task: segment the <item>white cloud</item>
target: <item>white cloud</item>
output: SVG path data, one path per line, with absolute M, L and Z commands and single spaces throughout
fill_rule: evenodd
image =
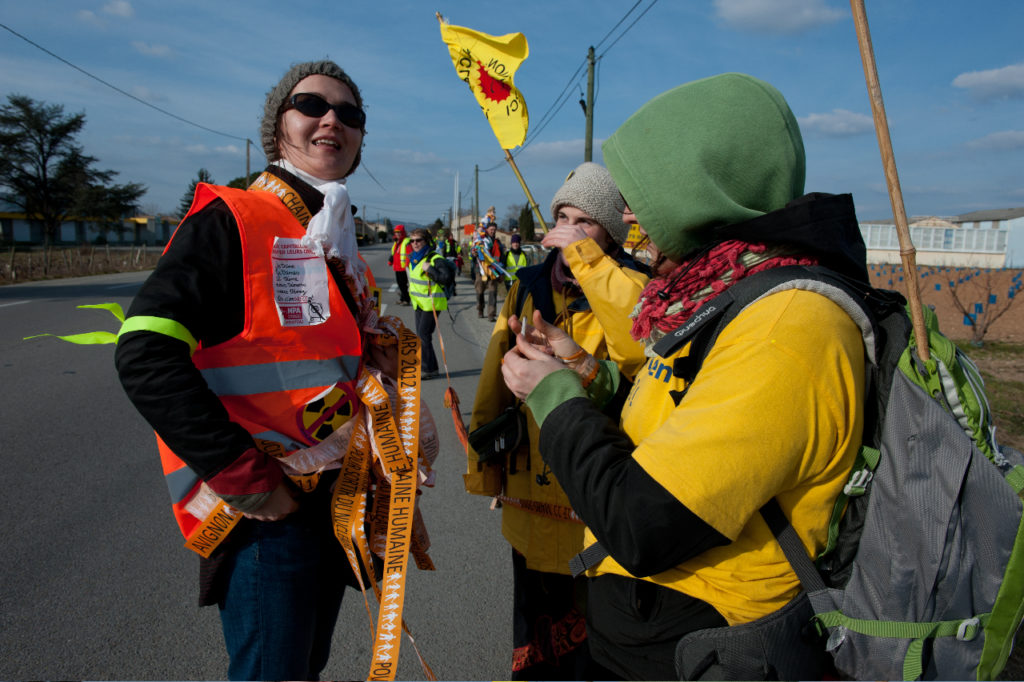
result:
M 164 95 L 144 86 L 136 86 L 131 88 L 130 93 L 136 97 L 147 102 L 152 103 L 158 102 L 163 103 L 168 102 L 168 98 Z
M 90 24 L 97 27 L 101 28 L 105 27 L 103 23 L 95 13 L 89 10 L 79 10 L 76 15 L 78 19 L 84 23 Z
M 171 49 L 165 45 L 151 44 L 140 41 L 133 41 L 132 46 L 139 52 L 145 55 L 157 57 L 168 57 L 172 55 Z
M 863 134 L 873 130 L 873 119 L 869 116 L 842 109 L 834 109 L 831 113 L 813 113 L 805 117 L 797 118 L 803 132 L 808 132 L 830 137 L 848 137 Z
M 434 152 L 425 152 L 417 150 L 403 149 L 394 149 L 390 151 L 389 156 L 394 162 L 411 165 L 435 165 L 447 162 Z
M 1024 148 L 1024 130 L 1010 130 L 1006 131 L 999 131 L 971 141 L 967 143 L 968 147 L 973 149 L 990 150 L 1003 150 Z
M 204 144 L 191 144 L 184 147 L 185 151 L 194 155 L 209 155 L 216 154 L 221 155 L 236 156 L 242 154 L 242 149 L 234 145 L 229 145 L 219 146 L 211 148 Z
M 109 14 L 125 18 L 131 18 L 134 14 L 134 10 L 130 2 L 126 0 L 112 0 L 103 6 L 103 11 Z
M 553 163 L 565 168 L 565 175 L 580 162 L 585 145 L 584 139 L 579 139 L 548 142 L 533 142 L 521 152 L 524 157 L 535 163 Z M 592 149 L 595 155 L 594 161 L 598 163 L 602 140 L 594 139 Z
M 841 20 L 847 16 L 846 11 L 828 6 L 824 0 L 714 0 L 713 5 L 719 18 L 727 25 L 736 29 L 777 34 L 792 34 L 801 32 Z
M 972 96 L 982 99 L 988 99 L 1010 97 L 1024 97 L 1024 62 L 991 70 L 967 72 L 959 75 L 952 81 L 952 86 L 966 89 Z

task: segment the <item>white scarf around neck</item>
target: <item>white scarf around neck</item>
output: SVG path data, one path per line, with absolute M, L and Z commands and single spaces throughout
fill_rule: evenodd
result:
M 359 259 L 354 219 L 351 209 L 351 202 L 344 179 L 325 181 L 297 168 L 294 164 L 284 159 L 277 159 L 274 164 L 293 174 L 314 187 L 324 195 L 323 207 L 311 218 L 301 242 L 308 248 L 319 255 L 329 258 L 340 258 L 344 265 L 346 273 L 352 278 L 361 294 L 368 294 L 368 284 L 365 274 L 366 264 Z

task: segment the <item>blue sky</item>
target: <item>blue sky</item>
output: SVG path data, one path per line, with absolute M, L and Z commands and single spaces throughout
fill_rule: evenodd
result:
M 478 188 L 481 207 L 495 205 L 501 223 L 525 197 L 468 88 L 457 78 L 439 33 L 435 10 L 455 24 L 494 34 L 523 32 L 531 51 L 514 78 L 530 110 L 531 126 L 526 145 L 512 153 L 543 212 L 568 171 L 583 160 L 585 119 L 578 101 L 586 89 L 585 53 L 593 45 L 598 55 L 593 160 L 601 162 L 600 143 L 649 98 L 684 82 L 731 70 L 749 73 L 775 85 L 787 98 L 800 123 L 807 151 L 807 191 L 852 192 L 861 220 L 892 216 L 849 5 L 839 0 L 518 0 L 502 3 L 454 0 L 314 3 L 109 0 L 22 2 L 0 0 L 0 22 L 82 69 L 162 109 L 226 136 L 183 123 L 118 93 L 0 28 L 0 96 L 17 93 L 86 113 L 87 123 L 80 140 L 101 168 L 118 171 L 118 182 L 139 181 L 149 187 L 141 205 L 150 212 L 173 211 L 200 167 L 222 183 L 245 173 L 245 138 L 252 139 L 251 164 L 255 171 L 264 165 L 257 132 L 265 93 L 294 62 L 331 57 L 350 73 L 363 92 L 368 116 L 363 168 L 348 181 L 353 201 L 369 219 L 389 217 L 395 222 L 432 222 L 452 206 L 456 172 L 465 208 Z M 1024 207 L 1024 3 L 1017 0 L 867 1 L 867 11 L 905 204 L 908 215 L 953 215 L 982 209 Z M 478 187 L 474 187 L 474 165 L 480 167 Z

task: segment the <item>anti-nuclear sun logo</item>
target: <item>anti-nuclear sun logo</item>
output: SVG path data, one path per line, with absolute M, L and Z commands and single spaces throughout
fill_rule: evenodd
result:
M 321 442 L 347 422 L 353 416 L 355 407 L 353 397 L 340 385 L 336 385 L 322 395 L 306 405 L 302 410 L 299 416 L 300 426 L 303 434 L 313 441 Z
M 509 98 L 511 90 L 511 86 L 491 76 L 487 71 L 481 62 L 477 60 L 478 71 L 479 73 L 481 90 L 486 98 L 495 102 L 501 102 Z

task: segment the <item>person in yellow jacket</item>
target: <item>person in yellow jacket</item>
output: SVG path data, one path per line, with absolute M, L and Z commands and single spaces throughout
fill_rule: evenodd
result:
M 471 430 L 491 421 L 517 401 L 501 379 L 501 358 L 515 342 L 507 324 L 510 316 L 541 311 L 545 319 L 567 331 L 581 346 L 597 356 L 619 362 L 627 376 L 635 373 L 644 362 L 642 346 L 631 338 L 624 320 L 648 278 L 620 246 L 629 229 L 622 221 L 622 196 L 604 167 L 587 162 L 576 169 L 557 192 L 550 208 L 556 224 L 551 231 L 551 245 L 565 245 L 552 251 L 544 263 L 520 269 L 494 326 L 474 402 Z M 568 560 L 583 548 L 583 526 L 575 516 L 556 478 L 539 454 L 538 429 L 527 408 L 519 406 L 527 414 L 529 437 L 519 450 L 498 462 L 480 463 L 478 453 L 470 450 L 466 486 L 468 493 L 496 496 L 502 505 L 502 530 L 512 547 L 514 590 L 512 679 L 602 679 L 608 672 L 594 667 L 588 655 L 579 588 L 583 585 L 569 575 Z
M 435 251 L 428 231 L 422 228 L 417 228 L 411 233 L 409 240 L 412 250 L 409 256 L 408 273 L 409 293 L 414 311 L 416 332 L 421 342 L 422 364 L 422 380 L 437 377 L 439 368 L 432 342 L 432 336 L 436 328 L 435 313 L 446 310 L 448 306 L 444 287 L 453 281 L 454 269 L 446 268 L 447 260 Z
M 631 116 L 603 145 L 603 157 L 627 204 L 625 221 L 639 224 L 649 239 L 654 275 L 634 308 L 631 334 L 651 351 L 646 367 L 637 374 L 618 421 L 610 418 L 588 399 L 612 391 L 619 371 L 611 364 L 597 361 L 557 327 L 535 320 L 531 343 L 520 337 L 501 365 L 507 386 L 528 405 L 539 424 L 543 460 L 559 477 L 573 507 L 588 527 L 582 564 L 588 578 L 587 626 L 592 655 L 621 679 L 718 679 L 739 668 L 784 679 L 826 679 L 831 672 L 823 644 L 800 635 L 812 612 L 802 607 L 800 581 L 759 511 L 774 499 L 811 558 L 825 548 L 833 503 L 843 490 L 861 444 L 864 420 L 865 347 L 859 327 L 834 301 L 815 290 L 791 289 L 768 292 L 723 327 L 695 377 L 688 374 L 691 344 L 654 346 L 683 325 L 694 326 L 714 314 L 715 300 L 741 279 L 788 265 L 822 265 L 867 286 L 866 251 L 849 195 L 804 194 L 805 158 L 799 126 L 783 96 L 773 86 L 745 74 L 724 74 L 681 85 L 656 97 Z M 708 664 L 704 673 L 675 665 L 692 657 Z

